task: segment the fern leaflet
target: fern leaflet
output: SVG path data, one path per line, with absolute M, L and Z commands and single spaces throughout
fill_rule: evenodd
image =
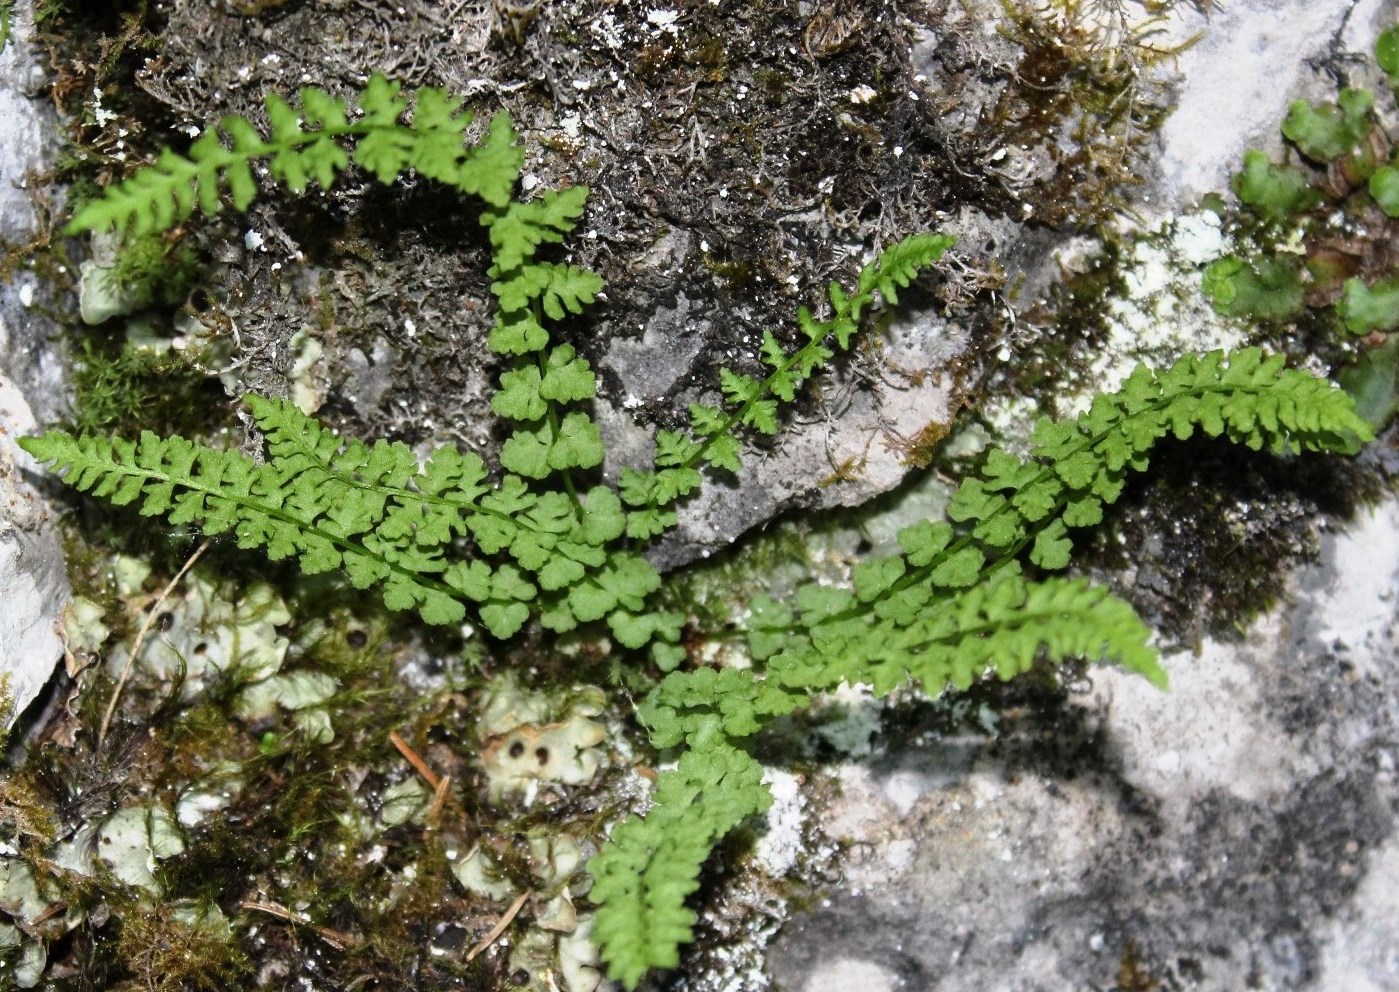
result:
M 684 754 L 677 767 L 658 776 L 652 812 L 644 818 L 632 817 L 614 829 L 605 848 L 587 866 L 594 880 L 590 898 L 599 905 L 593 932 L 613 975 L 632 989 L 650 968 L 674 968 L 679 962 L 678 948 L 691 940 L 695 916 L 683 903 L 698 888 L 700 867 L 715 843 L 750 815 L 767 811 L 772 798 L 761 780 L 763 768 L 743 751 L 723 746 Z

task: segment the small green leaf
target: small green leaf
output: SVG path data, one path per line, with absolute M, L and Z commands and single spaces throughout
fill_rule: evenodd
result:
M 1300 261 L 1290 256 L 1262 257 L 1251 265 L 1231 254 L 1206 266 L 1201 289 L 1220 314 L 1227 316 L 1251 316 L 1266 320 L 1288 320 L 1304 311 L 1304 288 L 1302 283 Z
M 1274 165 L 1263 152 L 1252 150 L 1245 153 L 1243 171 L 1234 176 L 1232 186 L 1241 201 L 1253 207 L 1268 221 L 1281 222 L 1309 210 L 1321 201 L 1321 194 L 1309 186 L 1306 176 L 1298 170 Z
M 489 348 L 497 354 L 516 356 L 543 350 L 547 346 L 549 339 L 548 333 L 528 309 L 523 307 L 508 313 L 498 313 L 488 341 Z
M 1073 542 L 1067 537 L 1067 530 L 1063 520 L 1056 520 L 1038 533 L 1030 553 L 1030 560 L 1039 567 L 1048 570 L 1059 570 L 1068 567 Z
M 577 356 L 572 346 L 560 345 L 551 351 L 547 361 L 547 366 L 540 388 L 540 395 L 547 400 L 559 403 L 569 403 L 593 398 L 596 392 L 596 380 L 587 361 Z
M 1368 192 L 1385 214 L 1392 218 L 1399 218 L 1399 169 L 1392 165 L 1386 165 L 1379 168 L 1371 175 L 1368 185 Z
M 583 539 L 590 545 L 599 546 L 616 539 L 622 534 L 627 522 L 620 499 L 612 489 L 602 486 L 598 486 L 589 491 L 584 501 L 583 528 Z
M 529 610 L 523 603 L 514 602 L 510 603 L 491 603 L 482 608 L 480 616 L 488 631 L 495 637 L 502 640 L 510 638 L 524 625 L 529 615 Z
M 542 394 L 540 370 L 533 365 L 504 372 L 500 378 L 501 387 L 491 399 L 492 410 L 499 416 L 521 421 L 533 421 L 543 417 L 547 409 L 545 398 Z
M 552 469 L 563 470 L 578 468 L 591 468 L 601 463 L 604 456 L 604 448 L 598 428 L 586 414 L 581 412 L 571 412 L 565 417 L 560 425 L 557 437 L 548 452 L 548 464 Z
M 904 560 L 898 556 L 868 560 L 856 566 L 852 575 L 852 583 L 859 601 L 868 603 L 884 595 L 905 572 Z
M 898 543 L 913 566 L 925 566 L 951 542 L 953 535 L 952 527 L 944 522 L 922 521 L 899 530 L 897 537 Z
M 502 466 L 518 475 L 533 479 L 542 479 L 550 474 L 550 446 L 553 433 L 547 424 L 535 430 L 521 430 L 511 434 L 502 447 L 500 457 Z
M 1399 327 L 1399 277 L 1393 277 L 1368 286 L 1358 278 L 1348 279 L 1343 287 L 1342 297 L 1335 306 L 1347 330 L 1354 334 L 1363 335 L 1375 331 L 1392 331 Z
M 970 587 L 979 580 L 986 559 L 981 551 L 973 547 L 966 547 L 949 556 L 935 567 L 929 575 L 929 579 L 936 587 L 953 589 Z
M 1373 107 L 1373 95 L 1366 90 L 1344 89 L 1339 96 L 1337 103 L 1312 105 L 1304 100 L 1293 101 L 1281 128 L 1282 132 L 1303 154 L 1314 161 L 1324 164 L 1338 158 L 1356 146 L 1368 133 L 1371 127 L 1370 114 Z
M 1387 74 L 1390 87 L 1399 87 L 1399 26 L 1391 26 L 1380 33 L 1377 39 L 1375 51 L 1377 64 Z
M 741 467 L 740 455 L 741 447 L 739 440 L 731 435 L 723 435 L 712 438 L 706 447 L 705 452 L 708 461 L 716 469 L 733 472 L 738 472 Z

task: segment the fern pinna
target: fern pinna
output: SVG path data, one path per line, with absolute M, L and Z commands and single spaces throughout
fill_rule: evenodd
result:
M 745 432 L 772 435 L 804 382 L 852 342 L 871 306 L 890 302 L 953 244 L 945 235 L 916 235 L 889 247 L 861 271 L 854 291 L 830 284 L 827 320 L 799 311 L 800 346 L 786 352 L 771 332 L 762 342 L 763 379 L 722 370 L 715 402 L 691 406 L 688 429 L 658 432 L 653 466 L 624 470 L 615 489 L 597 478 L 603 443 L 588 410 L 598 385 L 589 364 L 568 345 L 551 343 L 547 322 L 581 312 L 603 288 L 599 277 L 577 266 L 535 258 L 541 246 L 561 243 L 583 214 L 588 190 L 580 186 L 515 200 L 523 155 L 507 115 L 497 114 L 475 146 L 464 143 L 472 118 L 443 92 L 423 88 L 411 100 L 379 76 L 359 95 L 359 115 L 317 89 L 302 89 L 298 109 L 276 96 L 267 99 L 268 136 L 240 118 L 224 119 L 180 155 L 170 151 L 77 212 L 68 229 L 146 234 L 221 208 L 221 189 L 241 210 L 257 193 L 255 163 L 298 193 L 312 180 L 327 188 L 352 163 L 388 183 L 409 168 L 479 199 L 491 247 L 490 287 L 498 305 L 488 345 L 505 363 L 491 408 L 514 428 L 499 452 L 500 474 L 476 454 L 442 446 L 422 461 L 403 443 L 348 441 L 284 401 L 249 395 L 245 402 L 266 442 L 267 461 L 148 433 L 133 441 L 52 432 L 20 443 L 79 489 L 298 563 L 307 574 L 340 570 L 356 588 L 379 586 L 389 609 L 417 611 L 428 624 L 476 621 L 497 638 L 510 638 L 532 621 L 555 633 L 602 621 L 622 648 L 647 650 L 666 675 L 639 709 L 656 748 L 683 748 L 677 766 L 660 774 L 648 814 L 619 824 L 589 865 L 598 910 L 594 932 L 612 976 L 633 988 L 651 968 L 674 967 L 696 919 L 686 906 L 705 858 L 723 836 L 771 802 L 758 764 L 740 745 L 772 720 L 842 683 L 870 683 L 882 694 L 912 682 L 928 693 L 967 686 L 987 671 L 1009 679 L 1043 657 L 1113 660 L 1164 686 L 1149 632 L 1127 603 L 1081 580 L 1044 576 L 1070 563 L 1069 529 L 1095 524 L 1158 439 L 1201 431 L 1257 448 L 1344 451 L 1370 434 L 1339 389 L 1252 350 L 1184 359 L 1162 373 L 1142 368 L 1076 420 L 1038 424 L 1028 460 L 995 449 L 951 501 L 948 521 L 924 521 L 900 532 L 900 554 L 859 564 L 846 588 L 808 583 L 786 604 L 764 599 L 752 602 L 745 633 L 756 668 L 674 670 L 685 655 L 678 642 L 684 617 L 648 605 L 661 580 L 636 546 L 675 525 L 679 503 L 711 474 L 738 469 Z

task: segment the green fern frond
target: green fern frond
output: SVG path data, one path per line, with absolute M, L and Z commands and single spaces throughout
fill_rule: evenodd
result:
M 1069 557 L 1066 529 L 1098 523 L 1104 505 L 1118 498 L 1128 473 L 1145 469 L 1151 447 L 1167 434 L 1184 441 L 1198 431 L 1258 450 L 1289 451 L 1347 451 L 1374 436 L 1369 426 L 1355 413 L 1350 397 L 1330 382 L 1304 372 L 1283 369 L 1282 356 L 1267 357 L 1251 347 L 1226 356 L 1222 351 L 1184 357 L 1164 372 L 1139 366 L 1117 392 L 1097 396 L 1086 413 L 1067 421 L 1041 420 L 1032 434 L 1031 459 L 1024 462 L 997 449 L 990 451 L 979 477 L 962 483 L 949 506 L 949 517 L 972 528 L 970 534 L 917 568 L 921 576 L 941 566 L 950 555 L 978 546 L 989 557 L 1014 554 L 1030 545 L 1030 559 L 1043 568 L 1064 568 Z
M 65 228 L 67 233 L 113 229 L 128 237 L 164 231 L 188 219 L 197 208 L 207 216 L 220 212 L 225 192 L 236 210 L 246 210 L 258 192 L 253 166 L 265 161 L 267 173 L 298 194 L 313 180 L 327 190 L 352 161 L 388 184 L 408 169 L 481 198 L 493 208 L 504 209 L 518 180 L 524 156 L 507 114 L 494 116 L 481 142 L 473 148 L 463 145 L 472 116 L 444 91 L 424 87 L 410 99 L 402 95 L 400 85 L 375 74 L 357 100 L 361 114 L 352 120 L 344 102 L 312 87 L 301 89 L 298 107 L 273 93 L 264 102 L 271 133 L 265 136 L 250 121 L 233 115 L 206 129 L 184 156 L 167 149 L 155 161 L 83 206 Z M 411 124 L 401 121 L 412 107 Z
M 620 502 L 612 491 L 597 488 L 576 502 L 559 492 L 535 493 L 516 475 L 491 484 L 481 458 L 449 446 L 436 449 L 423 465 L 405 444 L 380 441 L 370 445 L 340 437 L 287 402 L 251 396 L 245 401 L 266 438 L 269 460 L 263 465 L 237 453 L 205 448 L 179 437 L 161 439 L 147 432 L 138 442 L 52 433 L 19 442 L 39 460 L 53 464 L 72 486 L 120 505 L 138 503 L 143 516 L 166 516 L 175 524 L 193 524 L 211 536 L 232 532 L 240 548 L 261 548 L 273 561 L 294 556 L 308 575 L 340 569 L 357 589 L 381 585 L 386 605 L 393 610 L 415 610 L 430 624 L 448 624 L 463 621 L 469 605 L 495 637 L 514 634 L 536 608 L 555 609 L 558 625 L 605 619 L 612 613 L 639 612 L 660 581 L 647 562 L 608 549 L 626 527 Z M 475 544 L 478 555 L 467 554 L 467 541 Z
M 1227 358 L 1221 353 L 1183 359 L 1162 373 L 1139 367 L 1117 393 L 1102 395 L 1077 419 L 1036 425 L 1029 461 L 993 449 L 977 477 L 963 482 L 948 511 L 964 528 L 926 520 L 899 533 L 902 554 L 860 563 L 848 589 L 808 583 L 784 604 L 762 598 L 752 604 L 747 626 L 751 653 L 765 670 L 702 669 L 668 674 L 641 705 L 640 717 L 658 748 L 687 746 L 691 755 L 723 750 L 841 683 L 869 683 L 883 695 L 913 680 L 928 694 L 966 687 L 989 670 L 1006 680 L 1027 670 L 1037 658 L 1111 660 L 1164 688 L 1166 680 L 1148 630 L 1128 603 L 1083 581 L 1053 578 L 1033 582 L 1021 574 L 1020 554 L 1042 569 L 1062 568 L 1069 560 L 1068 528 L 1094 524 L 1121 492 L 1127 472 L 1145 469 L 1150 446 L 1168 434 L 1184 440 L 1198 430 L 1252 447 L 1277 450 L 1345 450 L 1371 435 L 1346 394 L 1321 378 L 1283 369 L 1281 360 L 1248 348 Z M 616 919 L 599 937 L 606 955 L 632 969 L 616 972 L 633 981 L 642 963 L 673 962 L 674 954 L 651 937 L 648 955 L 632 951 L 626 915 L 646 912 L 633 898 L 608 909 Z M 726 391 L 740 396 L 753 391 L 750 383 L 731 381 Z M 615 863 L 610 844 L 596 860 L 609 867 Z
M 797 317 L 806 342 L 788 354 L 770 331 L 763 336 L 761 359 L 773 371 L 761 380 L 723 368 L 719 386 L 724 405 L 692 404 L 689 434 L 681 445 L 658 446 L 655 471 L 630 473 L 623 487 L 623 498 L 633 510 L 632 529 L 636 536 L 649 537 L 673 525 L 676 516 L 667 508 L 699 486 L 701 467 L 736 473 L 741 466 L 743 428 L 768 436 L 778 432 L 780 403 L 792 403 L 803 383 L 840 351 L 849 348 L 863 312 L 881 294 L 889 303 L 897 302 L 897 290 L 910 284 L 919 273 L 940 259 L 954 243 L 953 237 L 920 233 L 893 244 L 860 270 L 857 292 L 850 294 L 834 281 L 828 291 L 833 316 L 818 322 L 804 306 Z
M 632 817 L 614 829 L 605 847 L 587 865 L 594 882 L 589 897 L 599 905 L 593 931 L 611 976 L 632 989 L 651 968 L 673 968 L 679 964 L 679 947 L 691 940 L 696 916 L 684 903 L 698 887 L 700 868 L 716 842 L 749 816 L 763 812 L 771 805 L 771 795 L 762 783 L 762 767 L 745 753 L 729 746 L 690 752 L 682 757 L 677 768 L 659 775 L 651 809 L 645 818 Z

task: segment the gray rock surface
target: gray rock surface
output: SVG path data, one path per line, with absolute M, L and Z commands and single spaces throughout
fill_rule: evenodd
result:
M 904 746 L 840 766 L 841 796 L 821 819 L 826 832 L 847 844 L 844 878 L 788 923 L 768 954 L 773 982 L 790 992 L 1067 992 L 1137 990 L 1388 992 L 1399 990 L 1399 747 L 1399 504 L 1391 498 L 1325 538 L 1321 561 L 1292 577 L 1286 602 L 1233 641 L 1206 639 L 1197 653 L 1167 657 L 1173 688 L 1166 695 L 1114 670 L 1093 670 L 1090 686 L 1062 699 L 1012 698 L 1011 705 L 975 711 L 952 733 L 939 721 L 902 733 Z M 1277 124 L 1294 96 L 1317 96 L 1334 83 L 1320 70 L 1364 72 L 1375 33 L 1395 15 L 1391 3 L 1243 1 L 1186 14 L 1174 27 L 1177 38 L 1204 29 L 1202 40 L 1179 57 L 1179 108 L 1164 127 L 1157 171 L 1142 207 L 1146 215 L 1169 216 L 1211 190 L 1224 190 L 1245 148 L 1277 148 Z
M 1266 616 L 1238 643 L 1207 641 L 1199 653 L 1168 656 L 1172 690 L 1164 694 L 1116 670 L 1093 671 L 1091 688 L 1045 720 L 1003 711 L 997 734 L 926 735 L 920 744 L 840 770 L 843 793 L 823 820 L 826 831 L 851 843 L 845 881 L 813 911 L 791 920 L 768 957 L 773 978 L 792 992 L 834 989 L 856 974 L 861 990 L 1045 992 L 1118 989 L 1125 968 L 1160 984 L 1126 988 L 1356 992 L 1399 989 L 1399 853 L 1394 826 L 1399 809 L 1399 598 L 1399 502 L 1388 501 L 1327 540 L 1322 562 L 1296 576 L 1292 604 Z
M 37 468 L 14 444 L 14 436 L 34 431 L 36 420 L 49 420 L 62 403 L 62 370 L 54 351 L 45 340 L 54 328 L 29 308 L 42 290 L 33 275 L 21 270 L 10 284 L 0 286 L 0 680 L 7 680 L 12 705 L 0 728 L 6 730 L 49 679 L 63 652 L 55 627 L 69 592 L 62 552 L 43 498 L 25 481 L 24 471 Z M 55 127 L 32 95 L 44 89 L 43 69 L 29 42 L 32 4 L 17 3 L 13 35 L 0 56 L 0 239 L 21 244 L 35 230 L 35 217 L 24 183 L 28 172 L 41 168 L 54 142 Z

